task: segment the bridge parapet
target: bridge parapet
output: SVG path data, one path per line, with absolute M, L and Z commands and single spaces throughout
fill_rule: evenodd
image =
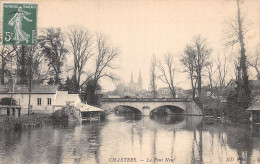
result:
M 192 100 L 191 99 L 183 98 L 103 98 L 102 97 L 101 102 L 192 102 Z

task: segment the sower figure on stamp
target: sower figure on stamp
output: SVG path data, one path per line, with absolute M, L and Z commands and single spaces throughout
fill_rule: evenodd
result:
M 10 26 L 14 26 L 14 30 L 15 34 L 14 40 L 16 40 L 18 44 L 19 43 L 23 41 L 26 41 L 27 44 L 29 41 L 30 35 L 23 31 L 22 29 L 22 25 L 23 19 L 24 19 L 29 22 L 32 22 L 32 20 L 30 20 L 30 19 L 26 17 L 26 15 L 30 15 L 30 13 L 23 10 L 22 7 L 21 5 L 18 9 L 18 11 L 14 16 L 8 23 Z

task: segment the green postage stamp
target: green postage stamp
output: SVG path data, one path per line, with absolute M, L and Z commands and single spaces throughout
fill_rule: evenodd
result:
M 2 5 L 3 9 L 2 18 L 2 43 L 7 45 L 7 44 L 28 45 L 35 45 L 37 41 L 37 12 L 38 4 L 32 3 L 3 3 Z

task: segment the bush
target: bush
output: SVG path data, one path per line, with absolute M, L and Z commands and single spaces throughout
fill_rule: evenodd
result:
M 233 92 L 228 95 L 227 100 L 226 106 L 224 108 L 224 112 L 225 116 L 226 116 L 231 120 L 235 122 L 249 122 L 250 112 L 246 111 L 247 106 L 244 101 L 239 101 L 238 96 L 237 94 Z
M 64 109 L 62 109 L 55 111 L 52 115 L 52 119 L 56 122 L 58 122 L 68 120 L 68 115 L 65 111 Z
M 59 122 L 71 120 L 79 121 L 80 119 L 80 111 L 73 106 L 68 105 L 68 106 L 61 108 L 63 109 L 58 110 L 53 113 L 52 117 L 55 122 Z
M 46 114 L 34 114 L 34 115 L 27 116 L 29 115 L 24 115 L 21 117 L 20 118 L 11 116 L 1 116 L 0 119 L 1 120 L 0 125 L 0 129 L 19 129 L 31 127 L 35 127 L 44 125 L 47 123 L 51 123 L 50 115 Z

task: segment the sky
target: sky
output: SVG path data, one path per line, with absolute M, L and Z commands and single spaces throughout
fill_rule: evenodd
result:
M 180 87 L 187 89 L 191 87 L 190 86 L 187 73 L 183 73 L 184 67 L 179 63 L 180 56 L 183 52 L 185 45 L 191 43 L 194 36 L 200 35 L 207 40 L 210 48 L 212 48 L 212 58 L 214 59 L 219 53 L 222 54 L 224 45 L 223 39 L 225 26 L 224 21 L 236 15 L 236 2 L 228 0 L 66 0 L 60 1 L 38 0 L 38 27 L 60 27 L 64 29 L 71 25 L 76 25 L 81 26 L 94 33 L 97 32 L 105 34 L 111 40 L 111 45 L 120 49 L 121 53 L 116 63 L 119 68 L 116 72 L 123 82 L 130 82 L 131 72 L 133 72 L 135 82 L 137 80 L 140 68 L 142 75 L 144 88 L 148 89 L 149 83 L 149 73 L 150 61 L 153 54 L 160 60 L 165 53 L 170 53 L 174 55 L 176 69 L 175 78 L 175 84 Z M 260 2 L 257 0 L 245 0 L 241 5 L 242 11 L 252 24 L 252 28 L 248 34 L 248 38 L 246 38 L 246 44 L 249 54 L 259 43 L 259 6 Z M 102 80 L 101 84 L 104 90 L 113 90 L 115 86 L 107 80 Z M 93 60 L 88 63 L 88 69 L 93 68 L 92 64 Z M 164 86 L 160 82 L 159 85 Z

